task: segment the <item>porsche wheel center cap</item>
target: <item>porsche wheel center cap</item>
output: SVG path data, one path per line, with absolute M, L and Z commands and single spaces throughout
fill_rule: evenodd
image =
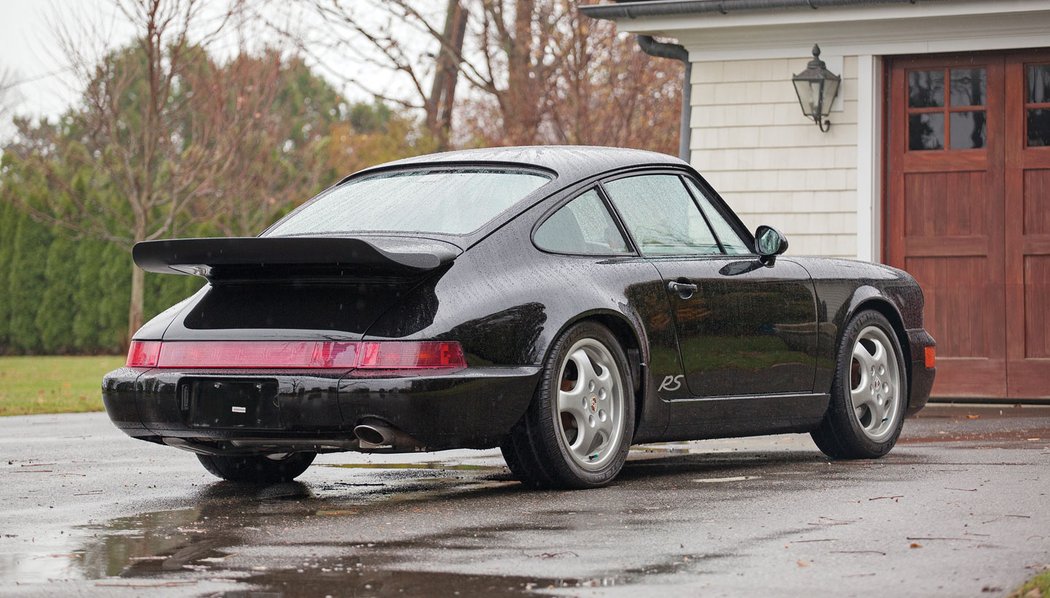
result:
M 597 412 L 597 398 L 596 396 L 592 396 L 591 398 L 590 396 L 590 408 L 592 412 Z

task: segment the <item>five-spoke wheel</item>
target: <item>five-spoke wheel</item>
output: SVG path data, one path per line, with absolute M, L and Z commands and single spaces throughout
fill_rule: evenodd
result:
M 573 327 L 555 342 L 547 361 L 541 382 L 530 408 L 501 447 L 506 460 L 513 473 L 525 483 L 538 487 L 594 487 L 604 485 L 613 479 L 624 463 L 633 433 L 634 396 L 632 382 L 625 355 L 616 338 L 607 328 L 592 322 L 583 322 Z
M 812 433 L 813 439 L 823 452 L 833 458 L 874 458 L 884 455 L 893 447 L 902 428 L 907 398 L 907 376 L 899 340 L 886 317 L 876 311 L 861 311 L 849 322 L 844 331 L 838 357 L 829 408 L 819 428 Z
M 557 398 L 557 425 L 561 439 L 578 465 L 589 470 L 600 469 L 610 457 L 614 456 L 623 433 L 624 389 L 623 381 L 616 367 L 615 361 L 609 349 L 595 339 L 587 338 L 579 340 L 570 348 L 561 368 Z
M 868 326 L 861 331 L 852 351 L 850 375 L 850 396 L 854 414 L 863 432 L 874 441 L 883 440 L 892 432 L 901 403 L 900 384 L 900 367 L 892 344 L 885 332 L 877 326 Z

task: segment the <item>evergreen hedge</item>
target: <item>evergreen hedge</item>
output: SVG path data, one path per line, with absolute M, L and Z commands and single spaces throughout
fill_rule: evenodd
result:
M 33 220 L 6 202 L 0 204 L 0 355 L 31 354 L 115 354 L 123 352 L 126 343 L 131 271 L 129 252 L 111 244 L 92 240 L 74 240 L 67 232 L 56 230 Z M 199 278 L 187 276 L 168 276 L 146 273 L 145 313 L 148 319 L 199 289 L 204 282 Z

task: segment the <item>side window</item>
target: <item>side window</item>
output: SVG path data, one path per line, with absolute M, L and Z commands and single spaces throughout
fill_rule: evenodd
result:
M 726 253 L 732 255 L 743 255 L 752 253 L 750 249 L 730 223 L 724 218 L 706 194 L 691 179 L 686 178 L 687 183 L 700 205 L 703 212 L 718 238 L 721 242 Z
M 643 253 L 650 255 L 675 255 L 720 254 L 720 249 L 711 231 L 693 200 L 677 175 L 654 174 L 622 178 L 604 183 L 612 201 Z
M 592 189 L 574 199 L 559 209 L 542 224 L 535 233 L 534 240 L 538 248 L 559 253 L 594 255 L 626 254 L 631 251 L 596 190 Z

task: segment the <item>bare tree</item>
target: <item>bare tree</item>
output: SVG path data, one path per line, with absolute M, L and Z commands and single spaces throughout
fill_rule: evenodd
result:
M 36 218 L 79 235 L 110 241 L 129 249 L 136 242 L 170 236 L 194 217 L 189 208 L 195 203 L 216 197 L 222 182 L 237 172 L 236 150 L 241 139 L 255 126 L 271 101 L 277 69 L 247 74 L 243 80 L 221 80 L 206 49 L 229 21 L 236 4 L 219 12 L 205 12 L 203 0 L 113 0 L 114 4 L 134 26 L 139 35 L 131 48 L 108 50 L 101 61 L 84 42 L 102 29 L 72 31 L 64 28 L 56 32 L 84 90 L 81 106 L 72 112 L 70 128 L 77 137 L 69 147 L 55 147 L 44 142 L 22 158 L 35 161 L 56 193 L 41 198 L 23 199 L 23 206 Z M 143 316 L 144 272 L 133 265 L 128 320 L 129 334 L 141 327 Z M 69 163 L 78 159 L 85 165 L 74 178 L 69 175 Z M 62 152 L 61 166 L 48 152 Z
M 310 0 L 306 3 L 289 5 L 275 0 L 255 0 L 246 4 L 254 9 L 254 17 L 312 59 L 330 76 L 339 78 L 378 100 L 403 110 L 420 111 L 423 116 L 422 122 L 439 149 L 448 148 L 460 79 L 467 77 L 475 85 L 484 79 L 464 59 L 464 44 L 469 36 L 468 23 L 474 17 L 462 0 L 368 0 Z M 394 77 L 382 76 L 381 80 L 395 79 L 398 90 L 391 91 L 372 76 L 378 71 Z M 347 62 L 359 66 L 355 75 L 346 76 L 344 67 Z M 302 25 L 303 12 L 310 23 Z
M 571 0 L 441 0 L 444 11 L 437 10 L 437 0 L 400 0 L 372 1 L 310 0 L 316 15 L 328 27 L 324 35 L 301 45 L 305 50 L 336 49 L 401 81 L 400 95 L 375 87 L 370 76 L 357 76 L 350 82 L 381 99 L 423 112 L 425 123 L 444 148 L 452 141 L 464 144 L 590 143 L 642 147 L 672 151 L 680 92 L 677 83 L 681 67 L 668 61 L 654 60 L 638 51 L 631 37 L 617 34 L 613 24 L 593 21 L 580 14 Z M 453 118 L 453 109 L 461 111 L 461 118 Z
M 0 134 L 4 133 L 13 114 L 14 108 L 16 101 L 16 86 L 18 83 L 14 71 L 8 68 L 0 68 Z
M 236 147 L 229 148 L 230 167 L 226 175 L 217 178 L 211 195 L 201 195 L 193 212 L 208 217 L 210 224 L 224 235 L 241 236 L 256 234 L 292 205 L 309 197 L 325 182 L 322 178 L 332 176 L 327 154 L 333 127 L 342 119 L 343 98 L 322 79 L 311 72 L 300 57 L 292 56 L 283 59 L 280 51 L 271 49 L 257 55 L 239 55 L 224 65 L 220 77 L 213 82 L 219 86 L 202 108 L 206 114 L 221 114 L 220 120 L 229 123 L 235 116 L 223 112 L 233 110 L 236 105 L 253 110 L 251 125 L 236 138 Z
M 435 36 L 440 45 L 430 92 L 425 100 L 426 124 L 427 129 L 432 132 L 441 147 L 446 147 L 449 143 L 457 88 L 468 19 L 468 14 L 459 0 L 448 0 L 443 30 L 440 36 Z M 433 35 L 436 31 L 428 29 Z

